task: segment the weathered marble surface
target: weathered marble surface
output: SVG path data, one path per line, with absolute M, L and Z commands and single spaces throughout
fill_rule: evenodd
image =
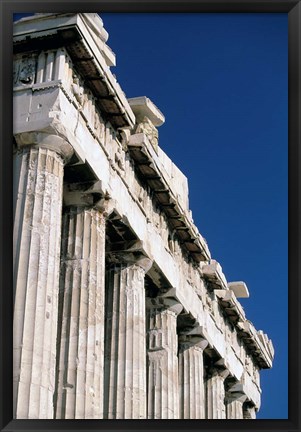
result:
M 169 300 L 165 305 L 149 299 L 147 319 L 147 336 L 148 384 L 148 419 L 179 419 L 179 393 L 178 358 L 177 316 L 181 312 L 182 307 L 179 303 Z
M 15 204 L 14 239 L 14 275 L 15 287 L 14 322 L 13 326 L 14 338 L 14 370 L 15 414 L 16 418 L 53 418 L 53 395 L 55 383 L 56 335 L 57 324 L 60 245 L 61 232 L 60 223 L 60 212 L 62 200 L 63 168 L 63 160 L 58 154 L 51 150 L 43 148 L 29 148 L 22 149 L 15 155 L 16 161 L 16 170 L 18 174 L 16 188 L 17 192 Z
M 106 304 L 106 332 L 105 337 L 107 341 L 105 355 L 105 384 L 104 393 L 105 397 L 104 410 L 104 417 L 111 419 L 123 419 L 127 418 L 140 419 L 145 419 L 147 410 L 146 405 L 146 341 L 145 300 L 144 279 L 146 268 L 139 263 L 131 265 L 118 264 L 112 267 L 107 271 Z
M 71 206 L 64 210 L 62 226 L 61 274 L 59 300 L 59 323 L 57 344 L 58 348 L 57 387 L 55 397 L 56 412 L 55 417 L 68 419 L 77 418 L 103 418 L 103 380 L 104 358 L 104 310 L 105 294 L 104 290 L 105 268 L 105 217 L 96 209 L 91 209 L 79 206 Z
M 179 357 L 179 389 L 180 395 L 179 399 L 180 405 L 180 419 L 206 419 L 206 405 L 205 382 L 204 360 L 203 353 L 208 344 L 208 343 L 205 339 L 195 336 L 180 336 Z

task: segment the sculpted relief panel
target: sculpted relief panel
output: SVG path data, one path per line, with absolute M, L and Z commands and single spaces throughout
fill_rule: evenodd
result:
M 23 85 L 30 85 L 35 82 L 36 68 L 36 54 L 31 56 L 25 56 L 27 57 L 20 56 L 14 61 L 13 76 L 13 82 L 14 86 Z

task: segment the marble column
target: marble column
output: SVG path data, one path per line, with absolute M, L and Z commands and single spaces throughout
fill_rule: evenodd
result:
M 194 335 L 181 335 L 179 338 L 179 393 L 180 413 L 179 418 L 184 419 L 205 419 L 205 393 L 204 370 L 203 352 L 208 344 L 208 342 L 200 336 Z
M 256 411 L 255 406 L 251 405 L 252 404 L 245 403 L 243 406 L 243 418 L 246 419 L 256 419 Z
M 242 419 L 244 418 L 243 411 L 243 405 L 247 398 L 247 397 L 244 393 L 240 392 L 230 392 L 230 391 L 226 393 L 226 413 L 227 419 Z
M 146 343 L 145 320 L 145 288 L 144 284 L 145 274 L 151 267 L 152 261 L 147 258 L 142 258 L 134 263 L 113 264 L 107 272 L 106 277 L 106 295 L 105 366 L 104 395 L 104 417 L 110 419 L 146 419 Z
M 207 410 L 207 419 L 226 419 L 225 393 L 225 388 L 224 381 L 230 372 L 225 369 L 216 367 L 217 368 L 213 367 L 209 372 L 206 382 Z
M 53 396 L 55 383 L 56 339 L 58 307 L 59 276 L 63 175 L 64 163 L 72 154 L 72 147 L 60 137 L 39 133 L 28 133 L 15 137 L 19 148 L 14 157 L 15 166 L 14 171 L 15 208 L 14 217 L 14 318 L 13 322 L 14 376 L 14 417 L 18 419 L 32 419 L 53 418 Z
M 179 396 L 178 373 L 178 347 L 177 324 L 177 315 L 182 311 L 182 306 L 177 301 L 169 299 L 165 299 L 164 304 L 160 304 L 160 299 L 148 299 L 147 322 L 148 341 L 147 344 L 147 366 L 148 370 L 147 374 L 148 382 L 148 419 L 179 419 Z
M 97 209 L 80 206 L 73 206 L 65 208 L 63 216 L 62 235 L 61 271 L 59 307 L 57 380 L 56 401 L 56 419 L 98 419 L 103 417 L 103 379 L 104 357 L 104 306 L 105 284 L 105 215 Z

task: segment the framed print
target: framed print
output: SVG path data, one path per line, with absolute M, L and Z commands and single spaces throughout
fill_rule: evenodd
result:
M 1 96 L 2 109 L 1 184 L 2 219 L 1 314 L 1 430 L 141 430 L 170 429 L 298 431 L 300 426 L 299 401 L 300 378 L 299 369 L 299 263 L 300 27 L 300 1 L 203 1 L 190 2 L 46 2 L 1 2 L 2 35 Z

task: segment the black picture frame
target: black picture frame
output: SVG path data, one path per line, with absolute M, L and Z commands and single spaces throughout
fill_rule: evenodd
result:
M 301 115 L 301 6 L 300 1 L 292 0 L 206 0 L 172 0 L 168 1 L 152 0 L 148 1 L 138 0 L 123 1 L 119 0 L 82 2 L 75 0 L 53 1 L 28 1 L 2 0 L 0 4 L 1 54 L 0 120 L 1 142 L 0 149 L 1 173 L 0 190 L 1 203 L 0 232 L 0 248 L 1 307 L 0 312 L 1 326 L 0 369 L 1 377 L 0 426 L 2 431 L 54 431 L 125 430 L 137 431 L 144 430 L 185 430 L 220 431 L 224 430 L 265 431 L 299 431 L 301 423 L 300 378 L 300 312 L 300 209 L 301 205 L 300 194 L 300 145 L 301 133 L 300 129 Z M 12 361 L 12 313 L 13 309 L 12 294 L 12 154 L 10 145 L 12 138 L 12 30 L 13 13 L 40 12 L 83 12 L 89 12 L 217 12 L 221 13 L 234 12 L 283 12 L 288 14 L 289 31 L 288 35 L 289 43 L 289 172 L 289 357 L 289 420 L 238 420 L 232 421 L 210 420 L 94 420 L 12 420 L 12 384 L 13 380 Z

